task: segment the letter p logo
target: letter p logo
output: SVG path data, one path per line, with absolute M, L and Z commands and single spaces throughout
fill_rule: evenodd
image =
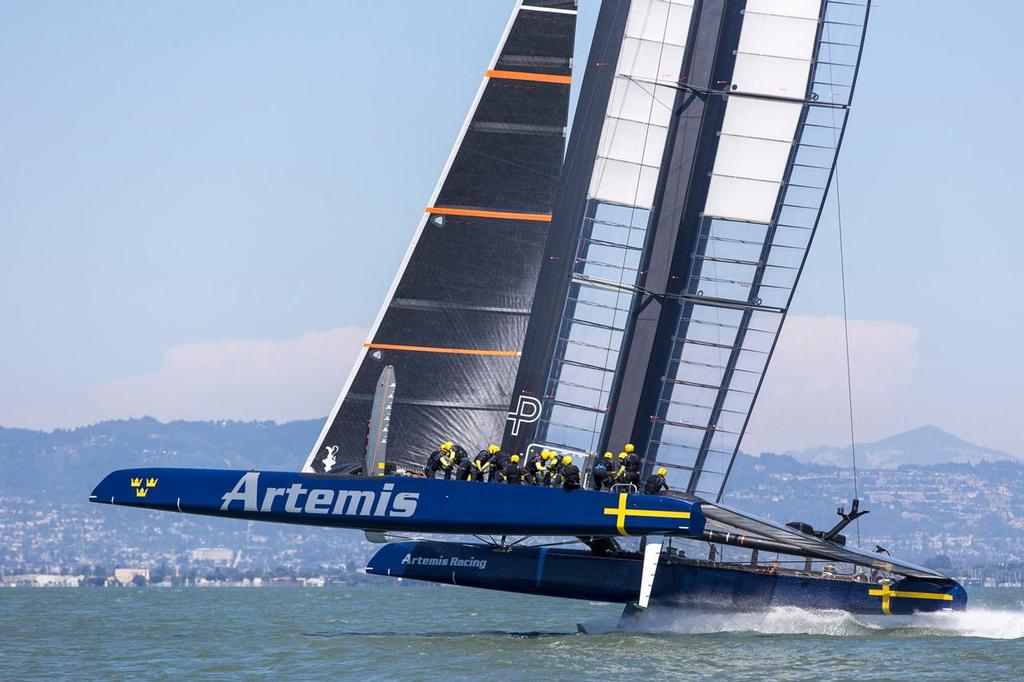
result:
M 507 420 L 512 422 L 511 436 L 518 436 L 522 425 L 536 422 L 540 416 L 542 405 L 540 401 L 532 397 L 521 394 L 518 397 L 516 408 L 508 413 Z

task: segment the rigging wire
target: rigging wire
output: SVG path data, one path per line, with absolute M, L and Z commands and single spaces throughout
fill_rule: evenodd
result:
M 859 481 L 856 454 L 855 424 L 853 399 L 847 292 L 845 269 L 845 252 L 843 234 L 842 207 L 839 166 L 839 159 L 836 158 L 833 173 L 835 188 L 835 200 L 839 245 L 843 316 L 845 361 L 846 365 L 847 391 L 851 455 L 854 490 L 854 499 L 859 499 Z M 828 54 L 829 70 L 829 83 L 835 83 L 835 77 L 831 51 L 831 40 L 825 42 Z M 836 111 L 834 108 L 831 113 L 833 123 L 832 130 L 834 145 L 838 147 Z M 855 520 L 858 547 L 861 543 L 861 531 L 859 518 Z M 827 24 L 824 29 L 830 35 L 830 28 Z
M 844 339 L 846 366 L 851 452 L 854 489 L 854 499 L 859 499 L 859 486 L 856 450 L 854 412 L 850 350 L 847 292 L 845 272 L 845 261 L 840 184 L 838 162 L 835 171 L 836 207 L 839 244 L 841 281 L 843 309 Z M 859 517 L 856 521 L 857 541 L 859 546 L 861 542 Z

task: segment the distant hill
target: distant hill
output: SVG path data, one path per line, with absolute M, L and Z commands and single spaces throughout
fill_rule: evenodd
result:
M 299 470 L 322 426 L 322 420 L 299 421 L 286 423 L 217 421 L 213 422 L 176 421 L 164 423 L 148 418 L 109 421 L 81 428 L 43 432 L 20 429 L 0 428 L 0 494 L 40 497 L 59 497 L 68 502 L 87 500 L 92 488 L 110 470 L 132 466 L 150 466 L 287 470 Z
M 856 444 L 858 466 L 868 469 L 891 469 L 906 465 L 975 464 L 983 462 L 1024 462 L 1023 458 L 1001 451 L 976 445 L 934 426 L 925 426 L 872 443 Z M 821 446 L 798 452 L 786 452 L 785 454 L 802 463 L 847 468 L 852 466 L 851 448 Z

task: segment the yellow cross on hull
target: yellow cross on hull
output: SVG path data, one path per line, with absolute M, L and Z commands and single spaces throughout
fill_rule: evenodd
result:
M 889 585 L 882 585 L 880 589 L 869 589 L 867 593 L 871 596 L 877 596 L 881 597 L 881 607 L 884 614 L 891 615 L 891 604 L 890 600 L 893 598 L 908 598 L 947 601 L 953 601 L 953 596 L 950 594 L 908 591 L 896 591 L 891 589 Z
M 627 509 L 627 493 L 619 493 L 618 507 L 612 507 L 604 508 L 603 514 L 616 517 L 616 527 L 619 534 L 623 536 L 629 535 L 625 528 L 625 521 L 627 517 L 644 517 L 686 519 L 691 517 L 691 512 L 667 511 L 643 509 Z

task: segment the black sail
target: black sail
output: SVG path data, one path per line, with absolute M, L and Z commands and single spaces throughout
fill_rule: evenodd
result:
M 522 0 L 518 1 L 395 280 L 364 347 L 303 469 L 319 473 L 364 460 L 374 388 L 384 366 L 393 365 L 396 382 L 387 449 L 387 460 L 401 467 L 415 467 L 445 439 L 465 444 L 468 449 L 481 447 L 501 437 L 545 244 L 552 225 L 551 214 L 564 151 L 576 14 L 574 0 Z

